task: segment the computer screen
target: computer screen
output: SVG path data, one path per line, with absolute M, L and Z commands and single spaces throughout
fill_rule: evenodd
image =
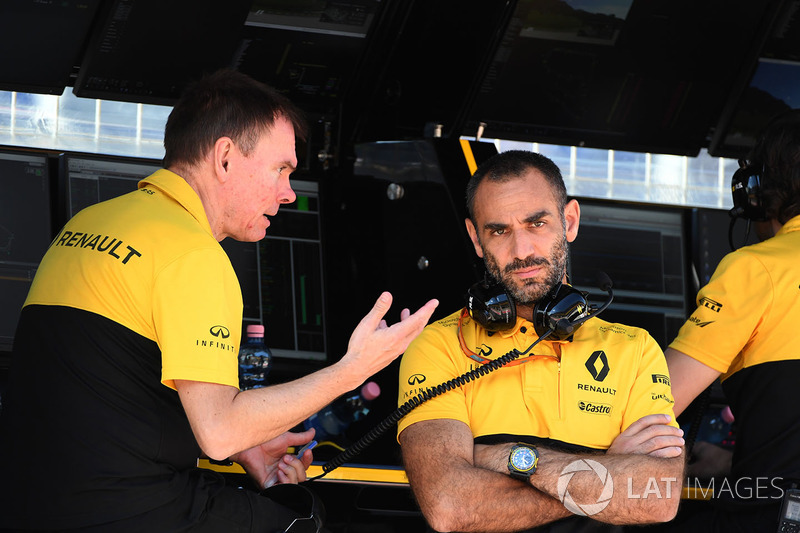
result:
M 613 282 L 614 300 L 610 307 L 599 316 L 605 320 L 641 327 L 649 331 L 663 349 L 671 342 L 688 316 L 689 289 L 691 285 L 689 271 L 689 252 L 686 239 L 687 212 L 681 208 L 600 202 L 578 199 L 581 206 L 581 220 L 577 239 L 571 244 L 570 279 L 575 287 L 590 293 L 592 302 L 605 301 L 605 295 L 597 286 L 597 271 L 604 271 Z
M 60 185 L 63 201 L 59 207 L 64 211 L 62 223 L 66 221 L 86 207 L 121 195 L 136 190 L 138 181 L 162 167 L 159 161 L 117 157 L 65 153 L 60 156 Z
M 314 181 L 291 180 L 298 199 L 293 203 L 283 206 L 275 217 L 271 217 L 271 224 L 264 239 L 259 242 L 260 270 L 260 300 L 262 317 L 265 328 L 265 342 L 270 348 L 274 356 L 321 361 L 325 361 L 327 357 L 323 268 L 319 187 Z
M 696 288 L 698 290 L 708 283 L 722 258 L 732 251 L 731 239 L 735 248 L 757 243 L 758 239 L 754 228 L 751 223 L 749 228 L 746 220 L 740 218 L 735 220 L 732 229 L 731 224 L 732 220 L 727 209 L 693 208 L 691 218 L 692 266 L 697 275 Z M 692 306 L 690 313 L 694 310 Z
M 60 192 L 63 200 L 60 204 L 60 211 L 65 213 L 61 216 L 63 223 L 85 207 L 135 190 L 139 181 L 161 168 L 161 161 L 120 157 L 65 153 L 60 156 L 59 171 Z M 244 302 L 244 315 L 247 320 L 260 321 L 260 308 L 258 296 L 258 246 L 253 243 L 243 243 L 226 238 L 221 244 L 230 258 L 239 278 Z
M 0 154 L 0 295 L 0 351 L 11 351 L 19 314 L 40 261 L 53 237 L 51 206 L 49 163 L 47 156 L 42 154 L 9 151 L 3 150 Z

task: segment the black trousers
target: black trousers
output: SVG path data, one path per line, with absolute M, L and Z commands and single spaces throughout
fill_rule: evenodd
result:
M 117 533 L 121 532 L 154 533 L 281 533 L 315 533 L 326 530 L 320 528 L 325 515 L 323 503 L 306 487 L 298 485 L 277 485 L 260 493 L 253 490 L 226 484 L 217 491 L 198 520 L 188 525 L 185 518 L 175 516 L 175 510 L 168 505 L 122 521 L 68 530 L 58 529 L 62 533 Z M 0 528 L 0 533 L 12 533 L 20 530 Z

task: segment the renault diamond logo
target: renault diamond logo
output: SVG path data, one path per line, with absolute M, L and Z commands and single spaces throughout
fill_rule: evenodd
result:
M 426 381 L 426 377 L 424 375 L 420 374 L 414 374 L 408 378 L 408 384 L 411 385 L 415 385 L 420 384 Z
M 211 327 L 209 331 L 210 331 L 211 335 L 215 337 L 220 337 L 223 339 L 230 337 L 230 331 L 224 326 L 218 325 L 214 325 L 216 326 Z
M 595 381 L 602 382 L 608 374 L 610 367 L 605 353 L 601 350 L 592 353 L 588 360 L 586 361 L 585 366 Z M 598 359 L 600 368 L 598 371 Z

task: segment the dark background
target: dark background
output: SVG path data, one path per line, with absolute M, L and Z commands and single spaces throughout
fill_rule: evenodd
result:
M 466 289 L 481 277 L 481 267 L 464 230 L 463 188 L 470 174 L 458 138 L 465 136 L 693 156 L 706 148 L 712 156 L 744 158 L 769 117 L 798 105 L 792 90 L 800 86 L 798 0 L 620 0 L 614 14 L 576 8 L 562 0 L 514 0 L 466 3 L 454 0 L 230 0 L 224 3 L 210 0 L 2 0 L 0 4 L 0 90 L 52 94 L 73 91 L 78 97 L 172 105 L 188 82 L 223 66 L 237 69 L 276 87 L 304 109 L 311 127 L 309 139 L 298 146 L 300 165 L 295 178 L 318 182 L 325 359 L 276 359 L 270 380 L 287 381 L 337 361 L 346 350 L 349 334 L 383 289 L 392 291 L 396 302 L 387 319 L 397 321 L 401 307 L 415 308 L 434 296 L 442 302 L 433 318 L 441 318 L 462 306 Z M 599 212 L 596 223 L 582 222 L 582 239 L 573 248 L 573 276 L 588 291 L 600 256 L 608 258 L 604 268 L 621 291 L 604 317 L 647 327 L 664 347 L 693 308 L 694 295 L 727 250 L 727 211 L 586 200 Z M 346 512 L 361 515 L 351 530 L 389 531 L 391 519 L 402 530 L 402 519 L 419 520 L 407 493 L 379 495 L 359 488 Z M 53 226 L 50 235 L 36 236 L 32 249 L 43 251 L 64 220 L 66 209 L 60 153 L 25 150 L 47 156 L 50 191 L 23 196 L 18 186 L 8 189 L 20 200 L 12 208 L 31 214 L 46 197 L 43 218 Z M 397 361 L 374 377 L 384 390 L 367 418 L 351 427 L 346 439 L 353 442 L 395 409 Z M 382 465 L 400 464 L 393 428 L 354 461 Z M 493 144 L 472 143 L 477 163 L 492 154 Z M 260 302 L 251 280 L 242 278 L 246 302 Z M 7 374 L 7 344 L 0 354 L 0 397 Z M 640 225 L 661 213 L 671 222 L 651 228 Z M 335 455 L 322 447 L 314 453 L 323 460 Z M 391 197 L 390 188 L 400 185 L 403 197 Z M 19 182 L 0 176 L 0 187 Z M 651 255 L 660 249 L 670 260 Z M 359 503 L 366 495 L 379 502 Z
M 171 105 L 188 81 L 221 67 L 233 67 L 276 87 L 302 106 L 313 120 L 330 126 L 332 163 L 344 163 L 356 142 L 418 138 L 435 123 L 442 125 L 443 136 L 475 135 L 481 122 L 488 137 L 626 150 L 695 155 L 705 147 L 714 155 L 736 158 L 744 154 L 766 118 L 797 103 L 785 85 L 796 86 L 798 50 L 797 0 L 617 0 L 614 13 L 599 12 L 588 3 L 559 0 L 512 0 L 476 3 L 467 8 L 457 0 L 233 0 L 222 3 L 211 0 L 64 0 L 57 2 L 5 0 L 0 7 L 0 50 L 14 52 L 0 54 L 0 89 L 58 94 L 71 89 L 77 96 Z M 321 129 L 311 142 L 324 143 Z

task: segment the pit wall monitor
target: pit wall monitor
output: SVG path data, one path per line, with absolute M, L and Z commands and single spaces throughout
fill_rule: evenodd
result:
M 1 150 L 0 155 L 0 296 L 0 351 L 11 351 L 20 311 L 29 291 L 30 286 L 40 261 L 53 237 L 49 161 L 45 154 Z
M 690 312 L 688 300 L 693 300 L 691 277 L 689 273 L 690 253 L 686 236 L 690 215 L 687 209 L 611 202 L 607 203 L 580 199 L 581 215 L 578 237 L 571 245 L 570 278 L 573 285 L 602 300 L 603 293 L 597 288 L 596 275 L 598 270 L 604 271 L 612 279 L 615 297 L 613 303 L 600 317 L 605 320 L 641 327 L 649 331 L 663 349 L 673 340 Z
M 319 189 L 316 181 L 292 180 L 292 186 L 297 196 L 295 203 L 282 206 L 277 216 L 271 218 L 271 224 L 264 239 L 259 242 L 261 311 L 265 328 L 265 340 L 270 347 L 274 356 L 321 361 L 327 360 L 323 264 Z

